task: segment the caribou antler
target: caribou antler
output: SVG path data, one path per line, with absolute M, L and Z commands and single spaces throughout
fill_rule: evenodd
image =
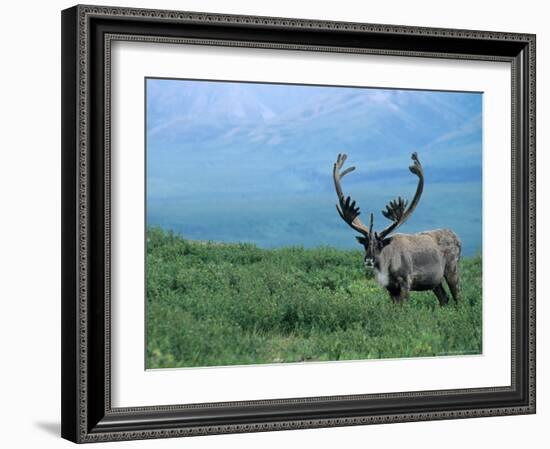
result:
M 333 168 L 333 178 L 335 187 L 339 202 L 336 208 L 341 218 L 351 227 L 365 236 L 369 237 L 372 231 L 373 217 L 371 213 L 370 230 L 364 225 L 358 217 L 360 214 L 360 209 L 356 205 L 355 201 L 352 201 L 350 196 L 345 197 L 341 187 L 341 178 L 353 171 L 355 167 L 350 167 L 340 173 L 343 165 L 347 158 L 347 154 L 339 154 Z
M 405 210 L 408 202 L 399 196 L 398 198 L 389 202 L 382 214 L 388 219 L 392 220 L 392 224 L 379 233 L 379 237 L 383 239 L 407 220 L 415 209 L 419 201 L 423 191 L 424 179 L 423 169 L 419 160 L 416 151 L 411 156 L 413 163 L 409 168 L 412 173 L 418 176 L 419 180 L 416 192 L 414 197 L 408 208 Z

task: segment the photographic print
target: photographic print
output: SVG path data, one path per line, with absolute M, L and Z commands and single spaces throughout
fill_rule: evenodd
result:
M 536 35 L 522 33 L 113 7 L 78 5 L 62 11 L 61 180 L 62 205 L 61 352 L 61 436 L 80 443 L 531 414 L 536 413 L 536 181 Z
M 475 355 L 482 353 L 482 93 L 418 90 L 361 86 L 331 86 L 180 79 L 145 78 L 146 167 L 146 369 L 151 369 Z

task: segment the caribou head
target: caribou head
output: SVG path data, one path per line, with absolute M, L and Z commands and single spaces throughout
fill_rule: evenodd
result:
M 408 169 L 419 178 L 415 194 L 410 204 L 400 196 L 388 203 L 382 213 L 391 223 L 379 232 L 374 231 L 374 216 L 371 212 L 368 228 L 359 218 L 360 210 L 355 201 L 343 193 L 341 179 L 356 168 L 350 167 L 342 171 L 345 162 L 347 158 L 346 154 L 339 154 L 333 168 L 333 178 L 338 200 L 336 208 L 341 218 L 353 229 L 362 235 L 356 237 L 365 250 L 364 263 L 366 268 L 373 269 L 379 283 L 388 290 L 393 301 L 399 303 L 408 299 L 410 290 L 433 290 L 442 305 L 449 301 L 441 282 L 445 278 L 455 300 L 458 301 L 458 268 L 461 246 L 460 241 L 454 232 L 446 229 L 433 230 L 415 234 L 391 234 L 408 220 L 419 203 L 424 187 L 424 172 L 416 152 L 411 155 L 413 163 Z
M 360 210 L 355 201 L 352 201 L 350 196 L 345 196 L 342 190 L 341 183 L 341 179 L 346 175 L 355 170 L 354 166 L 341 171 L 347 158 L 347 154 L 339 154 L 333 168 L 333 179 L 339 202 L 336 206 L 338 212 L 341 218 L 351 227 L 362 235 L 356 237 L 359 243 L 363 245 L 365 249 L 365 266 L 369 268 L 374 266 L 378 256 L 387 242 L 386 237 L 409 219 L 418 204 L 423 191 L 424 183 L 424 176 L 423 169 L 416 152 L 411 155 L 413 163 L 408 169 L 419 178 L 415 196 L 410 204 L 400 196 L 388 203 L 382 213 L 387 218 L 391 220 L 391 224 L 379 232 L 373 232 L 373 226 L 374 216 L 371 212 L 370 219 L 368 229 L 359 218 Z

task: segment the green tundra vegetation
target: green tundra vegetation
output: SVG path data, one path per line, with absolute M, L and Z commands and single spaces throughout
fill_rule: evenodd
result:
M 387 293 L 363 270 L 362 251 L 337 249 L 330 247 L 307 249 L 296 247 L 261 249 L 251 244 L 226 244 L 191 241 L 157 228 L 150 228 L 147 239 L 147 298 L 146 319 L 148 368 L 192 367 L 297 362 L 351 360 L 473 354 L 482 352 L 482 263 L 480 256 L 461 260 L 462 301 L 456 306 L 451 298 L 448 306 L 440 307 L 433 292 L 412 292 L 410 301 L 403 305 L 393 305 Z

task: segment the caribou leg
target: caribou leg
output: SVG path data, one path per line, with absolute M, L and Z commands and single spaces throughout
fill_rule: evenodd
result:
M 394 304 L 402 304 L 408 302 L 410 293 L 410 280 L 399 277 L 397 280 L 397 285 L 393 285 L 392 287 L 386 287 L 389 293 Z
M 393 303 L 396 304 L 399 302 L 400 290 L 396 288 L 393 288 L 387 287 L 387 290 Z
M 408 302 L 409 298 L 409 290 L 404 288 L 401 288 L 399 296 L 399 303 L 402 304 Z
M 460 290 L 458 270 L 457 264 L 453 263 L 450 267 L 448 266 L 445 271 L 445 278 L 448 286 L 451 292 L 453 298 L 456 304 L 458 304 L 460 297 Z
M 391 291 L 390 294 L 392 300 L 394 304 L 403 304 L 409 301 L 409 291 L 403 289 L 399 289 L 395 291 Z
M 442 283 L 439 283 L 433 290 L 434 293 L 437 297 L 441 306 L 445 305 L 448 303 L 449 299 L 447 294 L 445 291 Z
M 399 276 L 398 280 L 400 288 L 399 301 L 402 304 L 406 302 L 408 302 L 410 294 L 411 284 L 411 280 L 409 276 L 403 277 Z
M 395 304 L 399 304 L 400 303 L 401 293 L 401 289 L 397 287 L 387 287 L 387 290 L 393 303 Z

